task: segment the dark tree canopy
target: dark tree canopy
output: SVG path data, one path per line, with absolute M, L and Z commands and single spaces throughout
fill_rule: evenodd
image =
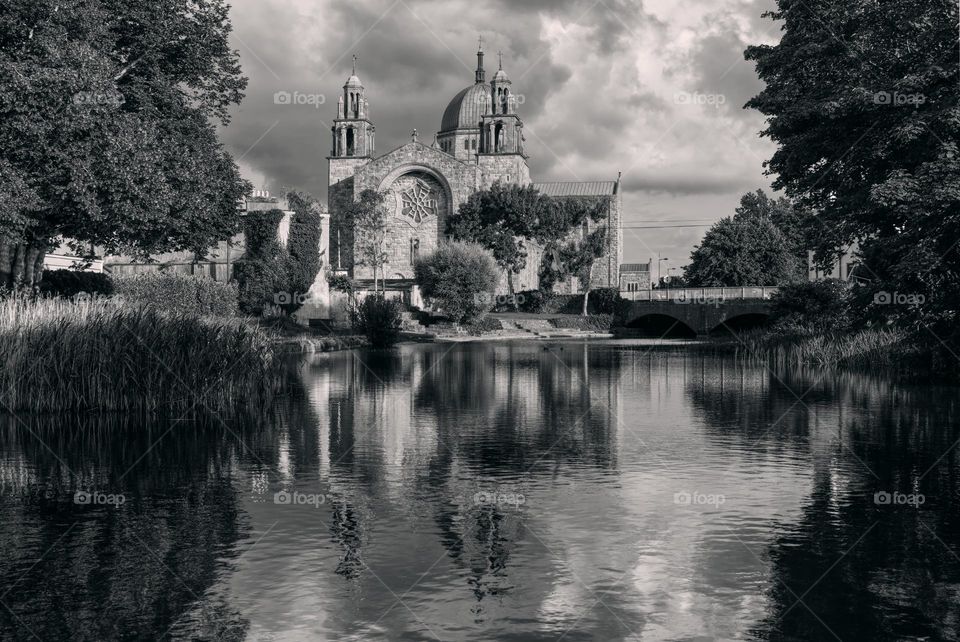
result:
M 250 188 L 218 140 L 212 121 L 228 122 L 227 108 L 241 100 L 247 80 L 241 75 L 238 54 L 229 47 L 228 7 L 223 0 L 6 0 L 0 7 L 0 177 L 2 204 L 0 215 L 0 286 L 18 280 L 30 284 L 49 242 L 59 236 L 102 247 L 107 252 L 142 256 L 163 251 L 190 250 L 200 253 L 239 229 L 235 203 Z
M 862 250 L 864 272 L 881 288 L 926 295 L 928 313 L 953 318 L 960 302 L 960 184 L 960 72 L 957 29 L 959 5 L 953 0 L 907 0 L 900 2 L 865 2 L 858 0 L 777 0 L 777 10 L 767 15 L 782 23 L 783 35 L 779 44 L 749 47 L 746 52 L 767 87 L 746 105 L 767 115 L 767 127 L 762 133 L 779 145 L 766 167 L 776 178 L 774 185 L 817 214 L 811 229 L 822 264 L 830 260 L 841 247 L 857 240 Z

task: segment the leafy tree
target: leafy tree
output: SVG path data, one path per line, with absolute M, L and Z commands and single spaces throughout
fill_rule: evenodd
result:
M 349 241 L 353 248 L 355 265 L 372 268 L 374 281 L 374 292 L 378 292 L 378 273 L 385 279 L 383 271 L 388 260 L 389 250 L 387 235 L 388 214 L 384 204 L 385 194 L 373 190 L 364 190 L 355 201 L 351 202 L 345 209 L 343 218 Z
M 290 207 L 293 211 L 288 237 L 287 250 L 289 261 L 288 287 L 290 292 L 306 294 L 313 285 L 325 259 L 321 254 L 320 245 L 324 209 L 321 203 L 308 193 L 299 191 L 292 191 L 287 196 Z
M 767 127 L 762 133 L 779 145 L 766 167 L 776 178 L 774 185 L 816 213 L 815 237 L 818 261 L 826 265 L 842 247 L 859 241 L 866 271 L 882 289 L 926 296 L 920 320 L 955 334 L 960 300 L 960 186 L 960 70 L 957 33 L 958 5 L 951 0 L 910 0 L 895 3 L 846 0 L 777 0 L 777 9 L 766 15 L 782 23 L 783 36 L 778 44 L 748 47 L 745 58 L 754 61 L 766 88 L 746 104 L 767 116 Z
M 528 254 L 528 244 L 535 239 L 542 224 L 550 215 L 550 201 L 532 186 L 508 185 L 497 182 L 488 189 L 475 192 L 460 206 L 458 215 L 448 218 L 447 233 L 455 239 L 478 244 L 490 251 L 495 261 L 507 275 L 509 294 L 514 295 L 513 276 L 525 267 Z
M 757 285 L 780 285 L 801 280 L 804 270 L 797 257 L 789 251 L 788 243 L 781 231 L 769 220 L 749 217 L 726 217 L 715 224 L 709 229 L 700 245 L 695 247 L 691 255 L 691 263 L 686 267 L 685 278 L 692 286 L 707 287 Z
M 216 137 L 213 120 L 228 123 L 228 108 L 241 100 L 247 81 L 241 74 L 238 53 L 230 48 L 228 7 L 223 0 L 6 0 L 0 7 L 0 180 L 3 211 L 0 215 L 0 286 L 33 285 L 40 279 L 43 256 L 58 236 L 88 247 L 94 243 L 109 253 L 126 253 L 141 257 L 164 251 L 189 250 L 200 253 L 239 229 L 235 203 L 250 187 Z
M 780 288 L 772 299 L 771 319 L 779 330 L 801 333 L 840 331 L 848 329 L 852 321 L 851 311 L 852 290 L 848 284 L 835 279 L 829 279 L 821 281 L 790 284 Z
M 278 297 L 287 292 L 289 268 L 289 256 L 277 237 L 278 227 L 284 215 L 283 211 L 279 209 L 249 212 L 244 219 L 245 251 L 244 256 L 236 262 L 234 273 L 239 285 L 239 299 L 241 311 L 252 314 L 260 314 L 266 306 L 288 302 Z
M 431 254 L 418 260 L 414 267 L 416 280 L 425 297 L 436 302 L 445 313 L 458 323 L 471 322 L 491 307 L 493 293 L 498 283 L 498 274 L 495 263 L 486 250 L 478 245 L 459 242 L 450 242 L 441 245 Z
M 810 248 L 809 231 L 815 224 L 812 213 L 795 205 L 789 198 L 781 197 L 775 200 L 770 198 L 763 190 L 759 189 L 754 192 L 749 192 L 742 197 L 739 205 L 735 210 L 734 218 L 739 220 L 746 219 L 768 220 L 781 232 L 787 244 L 787 248 L 797 259 L 799 264 L 805 265 L 807 261 L 807 253 Z
M 292 191 L 286 196 L 293 212 L 285 246 L 279 242 L 278 228 L 285 213 L 279 209 L 250 212 L 245 216 L 244 227 L 246 250 L 244 256 L 236 263 L 235 276 L 239 282 L 241 310 L 259 315 L 267 305 L 277 305 L 290 315 L 302 306 L 304 297 L 313 285 L 320 270 L 322 259 L 319 248 L 323 207 L 313 196 L 305 192 Z
M 588 302 L 592 279 L 592 272 L 595 261 L 605 253 L 609 245 L 609 233 L 606 225 L 602 225 L 589 232 L 585 232 L 581 239 L 573 239 L 562 245 L 556 253 L 561 278 L 569 274 L 577 277 L 583 294 L 581 315 L 585 317 L 588 313 Z

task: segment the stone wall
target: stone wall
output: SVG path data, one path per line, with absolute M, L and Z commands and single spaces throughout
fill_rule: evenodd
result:
M 424 256 L 434 250 L 445 237 L 446 222 L 479 186 L 479 172 L 476 165 L 459 161 L 450 155 L 417 142 L 411 142 L 365 165 L 356 172 L 354 188 L 355 194 L 370 189 L 387 192 L 386 205 L 390 212 L 387 234 L 388 262 L 384 269 L 387 278 L 412 278 L 411 245 L 416 240 L 419 245 L 419 255 Z M 418 221 L 409 215 L 408 208 L 404 207 L 403 194 L 409 192 L 418 181 L 429 193 L 428 199 L 433 201 L 432 212 Z M 372 278 L 372 269 L 359 266 L 353 275 L 357 278 Z
M 482 174 L 482 188 L 488 188 L 498 180 L 503 183 L 525 185 L 531 183 L 529 168 L 526 158 L 519 154 L 480 154 L 477 161 Z

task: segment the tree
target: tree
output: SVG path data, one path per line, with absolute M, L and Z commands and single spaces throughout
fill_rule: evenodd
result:
M 745 58 L 754 62 L 765 89 L 746 104 L 768 117 L 763 135 L 778 143 L 777 150 L 767 164 L 768 173 L 777 177 L 773 185 L 816 213 L 815 237 L 818 261 L 825 265 L 843 247 L 858 241 L 866 270 L 878 288 L 926 296 L 922 321 L 939 325 L 946 332 L 956 332 L 960 295 L 960 251 L 955 245 L 960 234 L 960 101 L 957 27 L 958 7 L 952 0 L 909 0 L 899 3 L 813 0 L 777 0 L 777 10 L 766 15 L 782 23 L 783 36 L 778 44 L 748 47 Z
M 289 315 L 303 306 L 305 296 L 315 281 L 322 263 L 319 247 L 323 207 L 313 196 L 305 192 L 291 191 L 287 196 L 289 205 L 293 211 L 285 245 L 280 244 L 279 225 L 285 215 L 281 209 L 250 212 L 245 216 L 244 227 L 246 249 L 243 257 L 236 263 L 235 276 L 239 284 L 241 309 L 246 312 L 260 314 L 267 305 L 276 305 Z
M 811 212 L 795 205 L 789 198 L 782 196 L 774 201 L 761 188 L 753 192 L 749 192 L 742 197 L 739 205 L 735 210 L 734 218 L 738 220 L 751 219 L 768 220 L 778 229 L 783 236 L 789 250 L 797 259 L 799 264 L 805 265 L 807 261 L 807 252 L 810 247 L 809 232 L 816 224 Z
M 513 274 L 520 272 L 526 265 L 528 244 L 536 238 L 538 230 L 542 229 L 542 220 L 549 218 L 551 205 L 548 199 L 532 186 L 506 185 L 496 182 L 489 189 L 475 192 L 460 206 L 458 215 L 448 218 L 447 233 L 455 239 L 478 244 L 490 251 L 497 264 L 506 272 L 510 296 L 514 294 Z
M 353 247 L 355 265 L 372 268 L 374 283 L 374 292 L 378 291 L 378 272 L 384 277 L 383 270 L 388 260 L 388 246 L 387 231 L 388 214 L 384 206 L 385 194 L 373 190 L 364 190 L 355 201 L 348 204 L 344 211 L 344 223 L 348 231 L 347 235 Z
M 228 122 L 228 107 L 241 101 L 246 82 L 240 71 L 238 53 L 230 48 L 228 6 L 221 0 L 159 0 L 147 3 L 136 0 L 7 0 L 0 8 L 0 178 L 4 211 L 0 216 L 0 287 L 33 286 L 40 278 L 44 252 L 61 236 L 88 248 L 94 243 L 108 253 L 126 253 L 141 257 L 162 251 L 187 250 L 202 253 L 240 228 L 235 204 L 250 188 L 216 137 L 213 121 Z
M 236 262 L 234 275 L 239 285 L 239 303 L 242 311 L 252 314 L 260 314 L 267 305 L 289 304 L 293 299 L 287 290 L 289 267 L 289 256 L 278 240 L 278 226 L 284 215 L 283 211 L 278 208 L 266 211 L 249 212 L 244 218 L 245 249 L 244 256 Z
M 321 254 L 320 245 L 324 209 L 321 203 L 309 193 L 298 191 L 292 191 L 287 196 L 289 205 L 293 212 L 288 236 L 287 251 L 289 258 L 288 289 L 292 293 L 306 294 L 313 285 L 325 259 Z
M 570 240 L 556 252 L 557 262 L 560 266 L 558 272 L 561 278 L 569 274 L 577 277 L 583 295 L 582 306 L 582 315 L 587 316 L 589 294 L 592 282 L 592 271 L 595 261 L 605 253 L 609 245 L 609 233 L 606 225 L 602 225 L 589 232 L 584 232 L 583 238 Z
M 789 248 L 787 240 L 777 227 L 769 220 L 749 217 L 726 217 L 715 224 L 709 229 L 700 245 L 695 247 L 691 255 L 691 262 L 686 268 L 684 278 L 693 286 L 706 287 L 760 285 L 779 285 L 802 280 L 802 266 Z
M 441 245 L 431 254 L 418 260 L 415 265 L 415 278 L 425 297 L 437 303 L 446 314 L 458 323 L 465 323 L 475 319 L 490 308 L 493 293 L 497 285 L 498 275 L 495 263 L 486 250 L 479 245 L 459 242 L 449 242 Z

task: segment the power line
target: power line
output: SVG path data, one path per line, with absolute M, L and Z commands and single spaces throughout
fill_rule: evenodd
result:
M 669 225 L 640 226 L 620 226 L 620 229 L 655 229 L 678 228 L 685 228 L 710 227 L 714 224 L 710 223 L 711 224 L 691 224 Z

